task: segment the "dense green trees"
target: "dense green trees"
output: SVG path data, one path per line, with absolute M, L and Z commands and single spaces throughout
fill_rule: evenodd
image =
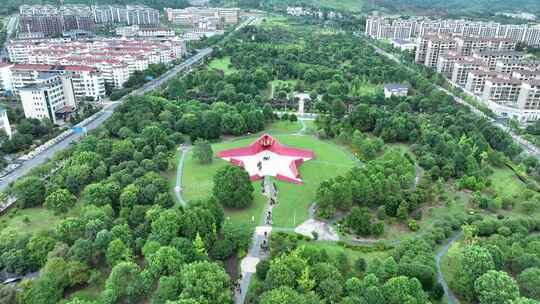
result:
M 60 189 L 53 192 L 47 196 L 44 203 L 44 207 L 51 210 L 56 214 L 66 213 L 69 209 L 75 205 L 76 201 L 76 197 L 68 191 L 64 189 Z
M 45 185 L 43 181 L 38 177 L 30 176 L 17 180 L 11 189 L 14 196 L 15 196 L 20 207 L 25 208 L 33 207 L 40 205 L 44 202 L 45 198 Z
M 250 206 L 253 202 L 253 191 L 254 189 L 247 172 L 243 168 L 235 166 L 226 166 L 217 171 L 214 177 L 214 181 L 213 194 L 217 201 L 225 207 L 230 208 L 245 208 Z
M 208 164 L 212 162 L 213 158 L 213 152 L 209 141 L 199 139 L 195 141 L 193 153 L 193 157 L 201 164 Z
M 481 276 L 475 281 L 474 288 L 475 291 L 478 295 L 479 303 L 499 303 L 503 304 L 516 299 L 519 297 L 519 289 L 514 279 L 505 272 L 500 271 L 490 270 Z

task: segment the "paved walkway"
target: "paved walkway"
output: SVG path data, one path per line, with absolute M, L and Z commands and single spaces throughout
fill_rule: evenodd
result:
M 267 257 L 267 253 L 262 248 L 266 240 L 266 246 L 268 246 L 268 240 L 272 230 L 271 221 L 267 221 L 267 215 L 272 213 L 272 207 L 270 203 L 272 197 L 277 200 L 277 195 L 269 178 L 265 177 L 264 180 L 264 194 L 267 198 L 267 204 L 264 210 L 263 216 L 261 220 L 262 222 L 260 226 L 256 227 L 255 231 L 253 235 L 252 243 L 245 258 L 240 262 L 241 274 L 241 279 L 239 283 L 240 288 L 235 291 L 235 304 L 243 304 L 246 298 L 251 280 L 252 275 L 256 272 L 256 266 L 259 262 Z
M 179 203 L 184 207 L 188 206 L 182 195 L 182 180 L 183 168 L 185 160 L 185 158 L 189 151 L 191 147 L 185 145 L 181 145 L 178 149 L 182 151 L 182 153 L 178 162 L 177 168 L 176 179 L 176 184 L 174 190 L 178 203 Z
M 441 258 L 445 255 L 452 244 L 459 238 L 464 234 L 461 230 L 460 232 L 456 234 L 449 239 L 448 239 L 446 244 L 436 252 L 436 261 L 437 277 L 437 281 L 442 285 L 444 292 L 448 304 L 454 304 L 459 303 L 459 301 L 450 289 L 446 281 L 445 280 L 441 270 L 440 263 Z

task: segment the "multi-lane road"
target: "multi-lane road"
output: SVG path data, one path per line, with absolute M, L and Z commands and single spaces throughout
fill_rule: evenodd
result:
M 76 141 L 85 135 L 81 133 L 73 133 L 41 153 L 29 160 L 22 162 L 20 166 L 9 174 L 0 180 L 0 191 L 6 190 L 10 183 L 29 172 L 32 168 L 45 162 L 53 156 L 57 152 L 64 149 L 69 146 L 71 142 Z M 130 95 L 141 95 L 157 88 L 169 80 L 180 72 L 190 70 L 192 66 L 198 63 L 212 52 L 212 48 L 207 48 L 198 51 L 195 55 L 189 58 L 182 63 L 176 66 L 154 80 L 146 84 L 140 88 L 132 92 Z M 108 103 L 101 111 L 101 115 L 83 127 L 87 130 L 85 131 L 90 131 L 101 125 L 105 120 L 111 116 L 113 112 L 129 95 L 128 95 L 115 102 Z
M 436 84 L 433 84 L 437 89 L 444 92 L 449 95 L 453 97 L 456 102 L 467 107 L 471 109 L 472 112 L 480 116 L 485 118 L 489 121 L 495 126 L 501 129 L 511 136 L 516 143 L 528 154 L 537 158 L 540 159 L 540 150 L 536 146 L 514 132 L 507 127 L 501 120 L 497 120 L 490 117 L 486 115 L 478 109 L 458 96 L 448 90 L 447 89 Z M 392 54 L 383 50 L 368 40 L 368 43 L 373 47 L 378 54 L 382 55 L 403 66 L 410 71 L 415 72 L 413 69 L 403 64 L 399 58 Z

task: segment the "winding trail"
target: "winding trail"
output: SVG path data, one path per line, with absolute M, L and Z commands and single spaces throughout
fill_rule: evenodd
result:
M 176 179 L 176 184 L 174 190 L 177 200 L 177 201 L 182 207 L 186 207 L 187 206 L 187 202 L 185 200 L 182 195 L 182 177 L 185 158 L 191 148 L 191 146 L 186 146 L 182 145 L 179 149 L 183 152 L 182 153 L 178 162 L 177 168 Z
M 252 243 L 245 258 L 241 261 L 240 265 L 242 276 L 239 283 L 240 289 L 234 293 L 235 304 L 244 304 L 246 299 L 252 277 L 255 273 L 257 263 L 268 256 L 261 249 L 261 245 L 270 235 L 272 231 L 278 232 L 295 233 L 295 228 L 285 227 L 275 227 L 265 223 L 264 218 L 272 208 L 268 202 L 264 209 L 260 225 L 255 228 L 252 239 Z M 445 255 L 452 244 L 464 234 L 460 231 L 447 239 L 445 245 L 435 252 L 437 280 L 442 286 L 449 304 L 458 304 L 459 301 L 450 289 L 441 271 L 440 262 L 441 258 Z M 182 153 L 179 159 L 177 168 L 175 193 L 178 203 L 185 207 L 187 203 L 182 196 L 182 176 L 185 158 L 192 147 L 188 145 L 179 147 Z M 351 245 L 373 245 L 380 242 L 380 240 L 368 239 L 352 239 L 343 241 Z M 416 188 L 421 178 L 423 170 L 415 163 L 415 178 L 413 182 L 413 189 Z M 304 135 L 308 127 L 303 119 L 298 119 L 301 125 L 301 129 L 295 132 L 285 132 L 285 134 L 298 135 Z M 308 209 L 309 219 L 315 219 L 316 203 L 312 203 Z M 329 225 L 334 224 L 345 216 L 342 214 L 324 222 Z M 389 245 L 398 245 L 402 240 L 397 239 L 383 241 Z M 265 194 L 269 199 L 271 191 L 268 187 L 271 183 L 266 181 L 265 186 Z M 347 151 L 352 159 L 356 161 L 359 166 L 363 163 L 351 153 Z M 234 138 L 225 141 L 233 141 L 241 138 Z M 415 237 L 421 237 L 423 234 L 419 234 Z
M 459 303 L 459 301 L 450 289 L 446 281 L 445 280 L 441 270 L 440 263 L 441 258 L 445 255 L 452 244 L 459 238 L 463 235 L 463 231 L 459 232 L 447 240 L 446 244 L 442 247 L 436 252 L 436 258 L 437 280 L 442 286 L 444 291 L 444 295 L 446 296 L 448 304 L 455 304 Z
M 252 238 L 252 242 L 247 254 L 242 260 L 240 264 L 241 274 L 241 279 L 239 283 L 240 289 L 235 291 L 235 304 L 243 304 L 246 298 L 251 280 L 256 271 L 256 265 L 262 260 L 267 258 L 267 253 L 262 250 L 261 246 L 269 237 L 273 229 L 270 222 L 269 224 L 265 219 L 267 214 L 271 214 L 272 210 L 270 203 L 271 198 L 274 198 L 277 202 L 277 196 L 273 185 L 265 175 L 264 180 L 264 188 L 265 190 L 263 195 L 267 197 L 267 203 L 263 212 L 263 215 L 261 219 L 260 226 L 256 227 Z

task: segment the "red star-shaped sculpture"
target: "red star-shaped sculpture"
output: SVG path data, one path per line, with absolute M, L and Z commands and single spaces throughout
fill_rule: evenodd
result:
M 256 180 L 264 176 L 273 176 L 280 180 L 301 184 L 302 182 L 297 168 L 305 161 L 313 159 L 315 156 L 312 151 L 288 147 L 283 145 L 278 142 L 268 134 L 264 134 L 252 144 L 246 147 L 236 148 L 218 152 L 217 156 L 235 165 L 243 167 L 247 171 L 250 176 L 251 180 Z

